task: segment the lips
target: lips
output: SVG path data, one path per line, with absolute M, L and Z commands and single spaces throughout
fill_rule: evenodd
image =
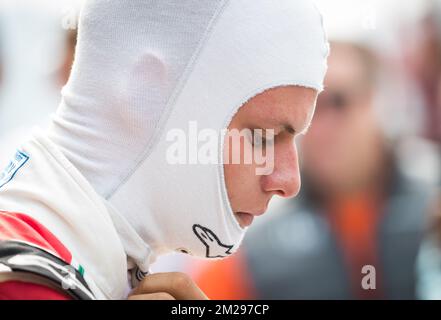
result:
M 252 224 L 253 220 L 254 220 L 254 216 L 251 214 L 243 212 L 237 212 L 235 214 L 241 227 L 246 227 Z
M 245 227 L 249 226 L 253 222 L 254 218 L 255 217 L 263 215 L 266 212 L 267 208 L 267 206 L 265 209 L 261 210 L 257 210 L 252 213 L 248 212 L 236 212 L 234 213 L 241 227 Z

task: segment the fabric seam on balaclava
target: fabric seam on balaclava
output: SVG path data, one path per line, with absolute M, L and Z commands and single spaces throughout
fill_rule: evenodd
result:
M 187 80 L 192 72 L 205 43 L 208 41 L 215 27 L 217 22 L 230 2 L 230 0 L 225 0 L 219 7 L 208 24 L 206 31 L 200 40 L 195 51 L 184 70 L 182 75 L 178 81 L 176 86 L 166 104 L 163 115 L 160 118 L 156 126 L 155 132 L 153 136 L 140 154 L 139 159 L 135 161 L 137 163 L 133 167 L 119 183 L 103 197 L 107 200 L 109 200 L 121 186 L 125 184 L 142 163 L 146 159 L 147 159 L 150 153 L 158 141 L 162 134 L 165 126 L 164 126 L 173 111 L 172 107 L 175 101 L 179 96 L 183 89 Z

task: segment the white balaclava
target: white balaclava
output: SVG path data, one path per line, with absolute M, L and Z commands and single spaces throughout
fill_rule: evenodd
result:
M 171 142 L 167 140 L 167 133 L 174 129 L 181 129 L 188 137 L 192 135 L 190 123 L 197 124 L 197 129 L 213 129 L 220 133 L 227 128 L 233 116 L 244 103 L 257 94 L 274 87 L 286 85 L 296 85 L 321 90 L 327 64 L 328 46 L 320 14 L 309 0 L 87 0 L 80 15 L 77 51 L 70 79 L 62 91 L 62 101 L 49 131 L 49 138 L 57 144 L 65 155 L 86 178 L 94 188 L 136 232 L 156 255 L 174 251 L 182 251 L 198 257 L 221 258 L 229 255 L 237 250 L 247 229 L 240 227 L 233 214 L 227 194 L 222 161 L 224 141 L 223 136 L 218 140 L 218 164 L 171 164 L 166 159 Z

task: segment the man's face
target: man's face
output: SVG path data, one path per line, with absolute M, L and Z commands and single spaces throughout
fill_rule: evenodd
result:
M 296 196 L 300 188 L 300 179 L 297 150 L 294 141 L 297 136 L 304 133 L 309 126 L 313 115 L 317 92 L 312 89 L 294 86 L 285 86 L 268 90 L 254 97 L 242 106 L 233 118 L 228 129 L 245 130 L 262 129 L 264 138 L 266 130 L 273 130 L 274 138 L 266 144 L 272 143 L 272 147 L 265 146 L 265 142 L 260 146 L 253 145 L 253 139 L 242 138 L 239 144 L 230 143 L 226 142 L 224 151 L 231 156 L 247 153 L 256 148 L 268 149 L 265 155 L 272 162 L 272 171 L 268 174 L 258 174 L 256 168 L 261 167 L 255 160 L 250 163 L 242 160 L 238 163 L 226 160 L 224 165 L 226 185 L 232 209 L 241 227 L 249 226 L 255 216 L 263 214 L 266 210 L 269 202 L 273 195 L 278 195 L 286 198 Z M 270 150 L 273 155 L 269 155 Z
M 313 127 L 302 141 L 301 147 L 302 153 L 303 172 L 314 186 L 314 188 L 327 195 L 334 195 L 347 193 L 363 187 L 371 178 L 382 156 L 383 151 L 381 147 L 383 139 L 373 104 L 373 91 L 366 84 L 366 76 L 363 67 L 363 61 L 357 53 L 349 47 L 341 46 L 333 46 L 328 61 L 329 66 L 325 81 L 326 90 L 318 98 Z

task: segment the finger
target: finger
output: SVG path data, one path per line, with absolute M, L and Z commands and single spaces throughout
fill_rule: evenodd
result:
M 178 300 L 207 300 L 207 297 L 188 275 L 180 272 L 169 272 L 165 273 L 157 273 L 146 276 L 139 285 L 133 292 L 133 294 L 144 294 L 160 292 L 167 292 Z

